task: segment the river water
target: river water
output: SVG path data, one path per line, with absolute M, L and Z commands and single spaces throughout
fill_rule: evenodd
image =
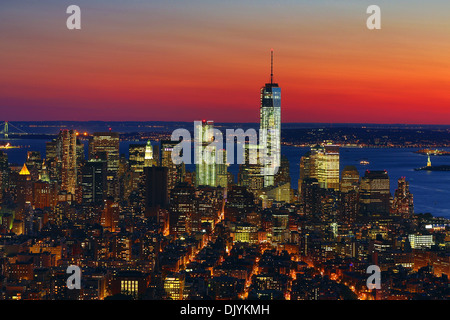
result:
M 410 184 L 410 190 L 414 196 L 415 212 L 420 213 L 428 212 L 436 216 L 450 218 L 450 171 L 444 172 L 414 171 L 414 168 L 425 166 L 427 161 L 427 156 L 414 153 L 417 149 L 407 148 L 340 148 L 340 162 L 341 170 L 347 165 L 353 165 L 359 170 L 361 177 L 366 170 L 387 170 L 390 180 L 391 191 L 393 194 L 397 186 L 397 180 L 401 177 L 405 177 Z M 10 140 L 13 145 L 27 146 L 22 148 L 3 150 L 8 154 L 9 162 L 21 165 L 25 162 L 27 151 L 32 150 L 41 152 L 42 157 L 45 157 L 45 140 L 30 139 Z M 282 154 L 286 155 L 290 163 L 290 172 L 292 183 L 292 187 L 296 189 L 298 184 L 300 158 L 310 149 L 306 148 L 282 146 Z M 433 156 L 431 160 L 433 165 L 450 164 L 450 156 Z M 138 142 L 126 141 L 120 143 L 120 152 L 128 156 L 128 150 L 129 144 Z M 237 177 L 238 165 L 231 165 L 229 170 Z M 367 160 L 370 164 L 364 165 L 360 164 L 360 160 Z M 187 168 L 192 170 L 193 166 Z

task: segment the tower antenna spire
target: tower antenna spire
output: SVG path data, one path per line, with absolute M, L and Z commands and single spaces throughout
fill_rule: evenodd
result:
M 271 50 L 271 79 L 270 83 L 273 84 L 273 47 Z

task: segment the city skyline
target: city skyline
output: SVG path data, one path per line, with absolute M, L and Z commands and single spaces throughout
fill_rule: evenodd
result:
M 450 119 L 447 70 L 450 46 L 442 40 L 449 21 L 443 13 L 450 5 L 442 0 L 434 0 L 425 8 L 416 0 L 392 3 L 349 0 L 344 4 L 329 0 L 319 2 L 254 0 L 221 2 L 172 0 L 163 2 L 131 0 L 124 4 L 118 0 L 78 1 L 15 2 L 6 0 L 0 6 L 0 41 L 6 44 L 0 58 L 6 61 L 0 80 L 0 181 L 0 300 L 122 300 L 185 301 L 181 307 L 157 305 L 153 310 L 182 315 L 280 315 L 270 305 L 275 301 L 338 300 L 448 300 L 450 296 L 450 200 L 448 196 L 450 141 Z M 366 14 L 381 7 L 383 27 L 371 29 Z M 66 15 L 82 11 L 71 27 Z M 208 304 L 226 303 L 219 309 Z M 293 305 L 298 312 L 304 305 Z
M 448 124 L 450 117 L 446 107 L 450 101 L 447 92 L 449 47 L 443 39 L 449 23 L 442 12 L 448 12 L 449 2 L 434 0 L 425 8 L 417 1 L 391 3 L 379 1 L 382 12 L 382 30 L 368 30 L 365 25 L 368 2 L 349 1 L 343 5 L 328 1 L 312 4 L 305 1 L 276 3 L 255 1 L 222 3 L 195 1 L 188 4 L 176 1 L 167 4 L 131 2 L 126 6 L 115 1 L 90 3 L 81 0 L 82 30 L 67 30 L 65 25 L 67 2 L 45 1 L 38 4 L 2 2 L 1 39 L 6 45 L 0 56 L 7 62 L 0 78 L 0 107 L 8 120 L 167 120 L 192 121 L 200 116 L 219 122 L 258 122 L 258 115 L 254 112 L 259 106 L 258 83 L 268 82 L 268 51 L 273 47 L 276 54 L 275 82 L 283 78 L 283 105 L 282 122 L 405 123 Z M 226 92 L 230 99 L 220 99 Z

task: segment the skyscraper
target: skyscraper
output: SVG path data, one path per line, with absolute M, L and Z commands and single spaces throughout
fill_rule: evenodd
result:
M 61 170 L 61 190 L 65 191 L 73 195 L 76 195 L 77 179 L 77 143 L 76 132 L 72 130 L 63 129 L 65 130 L 61 130 L 57 138 L 57 144 L 56 148 L 58 161 L 62 164 L 60 166 Z
M 162 140 L 161 143 L 161 166 L 168 168 L 168 177 L 167 188 L 168 192 L 174 188 L 176 184 L 183 181 L 185 173 L 185 162 L 177 165 L 173 163 L 172 156 L 173 148 L 179 143 L 175 141 L 166 140 Z
M 224 213 L 225 219 L 234 222 L 238 221 L 242 221 L 247 217 L 245 216 L 255 209 L 254 197 L 253 193 L 249 192 L 246 187 L 240 186 L 232 186 L 228 192 L 225 207 Z
M 107 195 L 115 197 L 118 193 L 117 174 L 119 167 L 119 134 L 115 132 L 96 132 L 92 137 L 89 142 L 89 159 L 104 159 L 107 163 Z
M 331 189 L 338 191 L 340 187 L 339 182 L 340 181 L 339 174 L 339 165 L 340 161 L 339 150 L 339 146 L 331 144 L 324 144 L 322 145 L 316 145 L 312 147 L 310 152 L 303 156 L 300 162 L 300 177 L 299 184 L 301 184 L 301 180 L 307 178 L 317 179 L 320 188 L 327 189 Z
M 145 203 L 146 215 L 149 216 L 156 217 L 159 209 L 166 209 L 168 205 L 168 193 L 167 189 L 168 169 L 165 167 L 158 167 L 154 166 L 152 167 L 144 167 L 145 191 Z
M 10 172 L 8 159 L 8 155 L 2 151 L 0 151 L 0 200 L 2 197 L 2 193 L 9 188 L 9 180 Z
M 278 84 L 273 82 L 273 49 L 271 52 L 271 68 L 270 83 L 266 83 L 260 90 L 260 99 L 261 103 L 260 108 L 260 146 L 263 148 L 266 160 L 262 162 L 262 173 L 264 177 L 264 187 L 271 186 L 274 184 L 274 176 L 279 165 L 280 161 L 280 156 L 281 146 L 280 142 L 281 136 L 281 89 Z
M 24 208 L 26 203 L 31 203 L 33 194 L 32 191 L 32 185 L 33 187 L 31 176 L 29 171 L 27 168 L 26 164 L 24 164 L 18 175 L 16 183 L 17 193 L 17 202 L 19 206 L 19 208 L 23 209 Z
M 190 234 L 192 230 L 192 218 L 196 211 L 195 191 L 194 187 L 185 183 L 180 183 L 171 190 L 170 195 L 170 204 L 169 208 L 170 212 L 170 216 L 169 220 L 170 224 L 170 233 L 176 235 L 185 234 Z
M 150 141 L 149 139 L 145 147 L 144 158 L 144 167 L 150 167 L 156 164 L 155 163 L 155 162 L 153 154 L 153 148 Z
M 146 145 L 142 144 L 130 144 L 129 147 L 129 162 L 131 170 L 136 173 L 142 173 L 144 169 L 144 162 Z
M 119 228 L 119 218 L 120 210 L 119 206 L 117 202 L 115 202 L 110 198 L 111 199 L 104 200 L 104 208 L 102 212 L 101 217 L 100 223 L 103 228 L 111 232 L 116 232 L 120 231 Z
M 222 152 L 222 159 L 223 159 L 221 164 L 217 164 L 217 186 L 223 187 L 227 187 L 228 183 L 228 166 L 226 156 L 226 150 L 221 150 Z
M 360 215 L 364 217 L 379 217 L 388 216 L 390 211 L 390 200 L 391 196 L 389 179 L 387 171 L 371 171 L 367 170 L 361 180 L 360 188 L 359 201 L 360 210 L 359 211 Z
M 95 205 L 101 205 L 106 197 L 106 176 L 107 172 L 106 167 L 106 162 L 102 160 L 98 159 L 93 159 L 86 162 L 82 170 L 82 198 L 84 204 Z
M 256 195 L 258 191 L 264 188 L 264 176 L 261 171 L 261 163 L 258 162 L 257 159 L 252 158 L 252 153 L 253 155 L 256 148 L 256 152 L 259 152 L 259 145 L 248 144 L 245 145 L 244 152 L 244 156 L 245 162 L 239 165 L 238 184 L 241 186 L 245 186 L 248 190 Z
M 393 214 L 402 216 L 404 218 L 409 218 L 414 212 L 413 196 L 409 189 L 409 182 L 405 180 L 405 176 L 398 179 L 398 186 L 395 192 L 393 201 L 392 212 Z
M 217 164 L 215 160 L 217 149 L 216 151 L 214 146 L 207 146 L 212 142 L 214 137 L 212 131 L 214 127 L 214 122 L 210 120 L 208 121 L 204 120 L 197 125 L 196 124 L 197 140 L 195 146 L 196 172 L 196 186 L 210 186 L 214 187 L 217 186 Z
M 359 186 L 360 175 L 356 167 L 354 166 L 345 166 L 342 172 L 341 180 L 340 185 L 340 191 L 344 193 L 346 193 L 352 190 L 356 190 Z

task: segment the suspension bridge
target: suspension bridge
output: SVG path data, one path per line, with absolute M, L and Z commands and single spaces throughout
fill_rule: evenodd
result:
M 21 129 L 15 126 L 9 122 L 7 121 L 6 121 L 0 124 L 0 138 L 1 138 L 5 140 L 11 139 L 9 137 L 10 134 L 19 135 L 28 135 L 28 133 Z

